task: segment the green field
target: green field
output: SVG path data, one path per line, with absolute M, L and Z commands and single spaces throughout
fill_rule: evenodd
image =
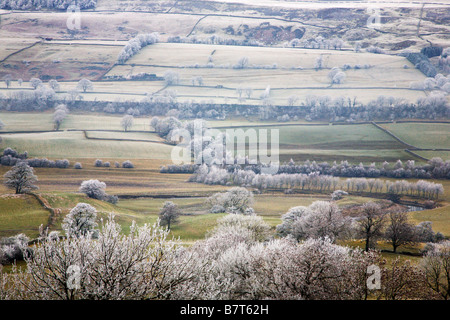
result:
M 382 126 L 407 143 L 419 148 L 434 149 L 445 148 L 450 150 L 450 124 L 440 123 L 398 123 L 394 124 L 382 124 Z

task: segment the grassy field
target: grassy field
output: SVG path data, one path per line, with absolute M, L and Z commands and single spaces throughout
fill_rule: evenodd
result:
M 33 196 L 25 195 L 16 195 L 2 194 L 0 197 L 0 237 L 11 236 L 21 233 L 24 233 L 30 237 L 37 237 L 39 233 L 39 225 L 48 223 L 49 212 L 43 208 Z
M 420 161 L 404 151 L 405 147 L 386 133 L 369 124 L 322 126 L 324 125 L 292 126 L 293 125 L 285 126 L 279 125 L 259 127 L 257 123 L 253 123 L 252 128 L 258 132 L 258 129 L 267 129 L 269 134 L 271 129 L 275 129 L 279 130 L 279 157 L 281 162 L 289 161 L 291 158 L 295 161 L 315 160 L 316 161 L 338 161 L 347 160 L 353 163 L 357 163 L 361 162 L 365 163 L 402 160 L 414 159 Z M 227 129 L 221 127 L 223 131 Z
M 419 148 L 435 149 L 442 148 L 450 148 L 450 124 L 438 123 L 397 123 L 395 124 L 382 124 L 381 126 L 385 128 L 407 143 Z
M 1 146 L 8 146 L 20 150 L 27 150 L 29 154 L 37 157 L 60 158 L 84 158 L 105 157 L 126 160 L 130 158 L 153 159 L 170 159 L 171 146 L 165 144 L 153 142 L 123 141 L 102 140 L 86 139 L 82 132 L 56 132 L 44 133 L 22 134 L 7 134 L 2 136 Z
M 244 47 L 189 44 L 159 43 L 145 48 L 123 65 L 114 66 L 107 75 L 124 75 L 145 72 L 162 76 L 169 70 L 178 72 L 180 76 L 179 85 L 171 86 L 171 89 L 176 90 L 179 101 L 209 99 L 222 103 L 237 102 L 236 87 L 251 87 L 254 91 L 252 97 L 244 102 L 251 104 L 260 104 L 259 96 L 267 86 L 271 86 L 271 97 L 274 103 L 285 105 L 289 96 L 295 94 L 299 96 L 314 95 L 328 95 L 332 97 L 342 96 L 357 97 L 359 102 L 366 102 L 386 93 L 386 88 L 390 88 L 389 95 L 406 98 L 411 101 L 424 96 L 424 92 L 408 90 L 411 79 L 422 79 L 423 75 L 403 57 L 365 53 L 357 53 L 346 51 L 287 48 Z M 368 69 L 346 70 L 347 78 L 345 83 L 331 86 L 327 74 L 332 67 L 343 67 L 344 64 L 357 65 L 369 65 Z M 242 69 L 233 68 L 241 57 L 248 57 L 248 67 Z M 191 87 L 191 79 L 197 76 L 203 77 L 204 87 Z M 324 69 L 316 71 L 313 67 L 318 56 L 323 56 Z M 213 68 L 204 68 L 210 59 L 212 63 Z M 181 50 L 187 54 L 178 55 Z M 409 69 L 403 69 L 406 64 Z
M 28 113 L 6 112 L 0 112 L 0 118 L 5 125 L 0 132 L 19 131 L 51 131 L 55 128 L 52 122 L 52 111 L 48 112 L 34 112 Z M 119 115 L 112 116 L 112 115 L 85 113 L 70 113 L 65 119 L 60 128 L 62 130 L 66 130 L 70 129 L 77 130 L 113 130 L 124 131 L 120 124 L 120 123 L 123 116 Z M 133 121 L 133 126 L 129 131 L 149 131 L 151 128 L 149 123 L 150 119 L 146 117 L 136 117 Z
M 163 159 L 170 160 L 172 146 L 161 143 L 161 139 L 156 134 L 135 131 L 147 131 L 154 130 L 149 126 L 150 119 L 146 117 L 136 117 L 131 132 L 114 132 L 122 129 L 120 125 L 121 116 L 113 116 L 89 114 L 75 114 L 69 114 L 60 128 L 66 131 L 35 133 L 9 133 L 1 135 L 2 141 L 0 147 L 10 147 L 15 148 L 21 152 L 26 151 L 32 156 L 37 157 L 79 159 L 83 158 L 138 159 Z M 270 134 L 270 129 L 278 129 L 280 138 L 279 149 L 279 158 L 281 162 L 289 161 L 292 157 L 295 161 L 315 160 L 320 161 L 338 161 L 347 160 L 354 163 L 365 163 L 414 159 L 418 161 L 422 161 L 405 152 L 404 146 L 388 135 L 370 124 L 325 126 L 321 125 L 295 126 L 276 125 L 272 122 L 245 122 L 241 120 L 237 122 L 231 121 L 213 122 L 212 127 L 219 127 L 223 130 L 237 126 L 251 126 L 245 129 L 267 129 Z M 5 124 L 4 132 L 29 130 L 52 130 L 51 113 L 15 113 L 1 112 L 0 117 Z M 444 130 L 440 132 L 440 137 L 448 140 L 448 132 Z M 87 137 L 103 139 L 87 139 L 81 130 L 93 130 L 87 132 Z M 423 144 L 427 143 L 429 136 L 421 135 L 424 139 Z M 117 141 L 108 139 L 125 139 L 130 141 Z M 95 131 L 95 130 L 114 130 L 109 132 Z M 403 124 L 394 124 L 393 126 L 403 126 Z
M 70 80 L 80 79 L 85 77 L 91 79 L 101 78 L 106 71 L 114 64 L 121 49 L 120 45 L 68 44 L 49 43 L 41 43 L 15 54 L 6 59 L 0 67 L 0 73 L 10 73 L 14 79 L 22 78 L 26 81 L 33 77 Z M 29 77 L 23 77 L 25 73 Z

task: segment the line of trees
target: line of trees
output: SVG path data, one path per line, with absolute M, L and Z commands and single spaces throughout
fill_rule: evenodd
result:
M 353 210 L 351 217 L 344 214 L 334 201 L 316 201 L 308 206 L 299 206 L 290 208 L 282 217 L 282 223 L 277 226 L 277 234 L 283 237 L 291 237 L 299 241 L 311 238 L 318 239 L 327 237 L 334 242 L 339 239 L 362 239 L 365 243 L 365 251 L 367 252 L 371 249 L 375 249 L 377 241 L 383 239 L 392 246 L 392 250 L 395 254 L 400 246 L 414 245 L 419 242 L 430 243 L 436 243 L 446 239 L 441 233 L 432 231 L 431 222 L 423 222 L 415 226 L 409 222 L 407 213 L 403 208 L 399 208 L 391 203 L 375 202 L 368 202 Z
M 243 300 L 284 299 L 325 300 L 365 300 L 371 298 L 392 300 L 409 299 L 449 299 L 449 279 L 444 276 L 450 272 L 449 255 L 450 241 L 434 244 L 418 266 L 397 260 L 388 268 L 378 251 L 354 249 L 337 245 L 328 237 L 310 237 L 300 242 L 289 238 L 273 239 L 268 225 L 259 216 L 234 214 L 223 217 L 204 240 L 197 241 L 191 246 L 184 248 L 178 240 L 169 239 L 169 229 L 163 228 L 159 224 L 138 226 L 133 221 L 128 234 L 124 234 L 112 214 L 102 225 L 96 225 L 96 211 L 85 204 L 78 204 L 64 220 L 64 237 L 55 231 L 42 230 L 37 246 L 28 247 L 22 236 L 7 240 L 23 257 L 26 262 L 25 270 L 14 268 L 13 273 L 7 275 L 0 271 L 0 299 L 17 300 L 35 299 L 60 300 L 94 299 L 99 300 L 144 299 L 174 300 L 209 299 Z M 369 285 L 370 270 L 375 266 L 380 273 L 379 287 Z M 6 246 L 0 246 L 0 252 L 13 252 Z M 316 208 L 328 212 L 324 204 L 316 204 Z M 81 220 L 89 223 L 76 223 Z
M 28 158 L 28 154 L 26 151 L 21 154 L 14 149 L 8 147 L 3 150 L 2 156 L 1 154 L 0 159 L 0 164 L 4 166 L 14 166 L 20 162 L 24 162 L 32 167 L 57 168 L 67 168 L 70 166 L 70 162 L 66 159 L 56 160 L 50 160 L 46 158 Z
M 421 180 L 414 182 L 403 180 L 392 181 L 373 178 L 369 179 L 365 178 L 348 178 L 344 180 L 340 178 L 327 175 L 322 175 L 318 172 L 314 172 L 307 174 L 258 174 L 250 170 L 235 170 L 231 172 L 225 169 L 214 166 L 209 167 L 203 164 L 189 179 L 190 182 L 194 182 L 215 185 L 232 185 L 257 188 L 261 191 L 267 189 L 283 189 L 291 191 L 296 189 L 301 190 L 312 190 L 322 192 L 332 192 L 336 190 L 345 190 L 349 192 L 387 193 L 395 195 L 409 195 L 429 199 L 438 199 L 443 194 L 444 189 L 442 184 Z
M 407 179 L 411 178 L 422 179 L 450 179 L 450 160 L 445 161 L 438 157 L 433 157 L 427 164 L 421 165 L 416 165 L 414 160 L 407 160 L 404 164 L 401 160 L 397 160 L 393 165 L 386 161 L 379 165 L 372 163 L 370 165 L 356 164 L 351 164 L 347 161 L 342 161 L 338 163 L 335 161 L 331 164 L 325 161 L 319 162 L 306 160 L 301 164 L 297 164 L 292 160 L 287 164 L 280 164 L 277 171 L 278 174 L 303 174 L 318 173 L 322 175 L 327 175 L 335 177 L 353 177 L 376 178 L 383 177 L 399 179 Z M 174 164 L 166 166 L 161 166 L 160 173 L 194 173 L 199 167 L 199 165 L 189 164 L 181 164 L 179 165 Z M 249 165 L 247 160 L 245 165 L 223 165 L 220 167 L 230 172 L 237 170 L 245 170 L 252 171 L 257 174 L 261 172 L 262 164 L 254 165 Z M 204 150 L 209 146 L 206 144 Z
M 0 94 L 0 109 L 11 111 L 27 111 L 46 110 L 52 108 L 61 103 L 70 105 L 71 110 L 81 110 L 124 114 L 130 108 L 138 110 L 141 115 L 163 116 L 172 110 L 177 110 L 179 119 L 190 119 L 201 118 L 223 120 L 230 116 L 239 115 L 243 117 L 258 117 L 262 120 L 275 120 L 281 115 L 285 116 L 286 121 L 302 119 L 309 121 L 315 120 L 337 122 L 344 122 L 409 119 L 446 119 L 450 117 L 450 106 L 443 91 L 432 92 L 427 97 L 419 98 L 414 104 L 403 99 L 386 96 L 381 96 L 367 103 L 359 103 L 355 97 L 337 97 L 309 95 L 302 102 L 298 99 L 291 101 L 287 98 L 286 105 L 274 105 L 272 100 L 261 98 L 261 105 L 229 104 L 218 104 L 210 100 L 180 102 L 176 101 L 176 93 L 172 90 L 165 90 L 160 93 L 147 96 L 140 101 L 117 101 L 113 102 L 99 101 L 83 101 L 78 89 L 57 96 L 54 90 L 46 86 L 41 85 L 35 90 L 14 90 L 5 95 Z M 242 91 L 240 100 L 243 101 Z
M 118 64 L 123 64 L 129 59 L 140 51 L 144 47 L 158 42 L 159 37 L 159 33 L 153 32 L 155 33 L 144 34 L 140 34 L 133 38 L 129 40 L 122 50 L 119 54 L 117 60 Z

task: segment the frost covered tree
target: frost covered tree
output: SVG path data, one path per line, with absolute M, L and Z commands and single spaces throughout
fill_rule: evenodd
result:
M 84 92 L 85 92 L 89 90 L 93 90 L 94 87 L 93 86 L 92 81 L 89 80 L 85 78 L 84 78 L 80 80 L 77 85 L 77 89 L 82 90 Z
M 291 208 L 286 214 L 282 216 L 282 224 L 277 226 L 277 230 L 280 235 L 285 236 L 292 235 L 296 240 L 311 238 L 324 238 L 326 237 L 334 241 L 345 236 L 348 231 L 349 225 L 349 220 L 343 216 L 337 205 L 335 203 L 324 201 L 315 201 L 309 207 L 300 206 Z
M 178 72 L 172 71 L 170 70 L 165 72 L 163 77 L 164 77 L 165 84 L 168 86 L 172 85 L 176 85 L 178 84 L 180 80 L 180 76 Z
M 34 88 L 32 89 L 37 89 L 38 87 L 42 85 L 42 81 L 38 78 L 31 78 L 30 81 L 30 85 Z
M 24 193 L 39 188 L 34 185 L 38 180 L 36 175 L 34 175 L 34 169 L 28 165 L 26 161 L 19 161 L 13 168 L 4 174 L 4 182 L 7 187 L 15 189 L 15 193 L 18 194 Z
M 207 201 L 211 206 L 218 205 L 222 206 L 227 212 L 234 213 L 239 213 L 243 214 L 246 210 L 252 206 L 253 202 L 253 193 L 245 188 L 241 187 L 234 187 L 223 193 L 217 193 L 210 197 Z
M 170 230 L 172 225 L 177 223 L 181 212 L 180 211 L 177 205 L 175 204 L 171 201 L 166 201 L 161 209 L 159 213 L 159 217 L 161 222 L 161 226 L 166 226 Z
M 95 229 L 98 225 L 96 221 L 97 215 L 97 210 L 92 206 L 88 204 L 84 203 L 78 203 L 65 217 L 62 224 L 62 228 L 65 232 L 67 237 L 75 237 L 86 236 L 89 234 L 94 237 L 98 237 L 98 230 Z
M 321 55 L 317 57 L 315 61 L 314 67 L 316 70 L 317 71 L 322 69 L 324 65 L 323 58 L 323 56 Z
M 105 199 L 106 195 L 105 188 L 106 190 L 106 185 L 105 183 L 95 179 L 91 179 L 91 180 L 82 181 L 79 191 L 85 194 L 90 198 L 101 200 Z
M 249 63 L 249 58 L 244 56 L 245 57 L 241 57 L 238 61 L 233 67 L 233 68 L 238 69 L 244 69 L 248 67 Z
M 250 232 L 252 238 L 256 241 L 265 241 L 270 237 L 271 233 L 271 227 L 266 223 L 264 221 L 262 217 L 255 215 L 244 215 L 228 214 L 222 218 L 218 219 L 216 228 L 212 232 L 212 234 L 221 232 L 230 228 L 243 229 Z
M 59 130 L 60 127 L 62 123 L 67 116 L 68 112 L 68 109 L 66 105 L 62 104 L 61 104 L 56 107 L 54 112 L 53 115 L 53 121 L 55 126 L 55 130 Z
M 121 125 L 125 132 L 126 132 L 133 126 L 134 118 L 132 115 L 126 114 L 121 120 Z
M 90 235 L 85 236 L 56 239 L 43 238 L 35 248 L 32 254 L 26 256 L 26 270 L 17 272 L 18 276 L 12 280 L 16 296 L 23 299 L 54 300 L 105 300 L 170 299 L 181 285 L 192 277 L 193 269 L 188 267 L 194 259 L 188 251 L 180 246 L 178 242 L 168 239 L 168 230 L 161 228 L 159 224 L 138 226 L 133 221 L 127 234 L 123 233 L 119 224 L 110 216 L 105 224 L 101 225 L 97 239 L 93 239 Z M 198 264 L 194 264 L 198 271 L 202 271 Z
M 50 88 L 51 88 L 55 91 L 58 91 L 60 88 L 60 84 L 56 81 L 58 80 L 52 79 L 51 79 L 48 84 L 49 84 Z

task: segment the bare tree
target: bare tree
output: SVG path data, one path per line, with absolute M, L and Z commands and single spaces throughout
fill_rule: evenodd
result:
M 384 237 L 390 242 L 393 248 L 393 251 L 395 254 L 398 247 L 410 244 L 414 244 L 416 241 L 415 233 L 415 229 L 413 225 L 408 222 L 408 216 L 406 212 L 390 212 L 388 216 L 389 218 L 389 224 L 386 229 Z
M 357 230 L 361 237 L 365 238 L 365 251 L 367 252 L 373 246 L 376 239 L 382 236 L 382 230 L 384 226 L 385 220 L 385 215 L 382 210 L 381 206 L 373 202 L 369 202 L 363 205 L 361 215 L 357 221 Z
M 423 258 L 421 264 L 421 269 L 425 272 L 426 282 L 429 288 L 435 292 L 440 298 L 446 300 L 450 299 L 450 241 L 446 241 L 442 243 L 434 245 L 432 250 L 428 251 Z

